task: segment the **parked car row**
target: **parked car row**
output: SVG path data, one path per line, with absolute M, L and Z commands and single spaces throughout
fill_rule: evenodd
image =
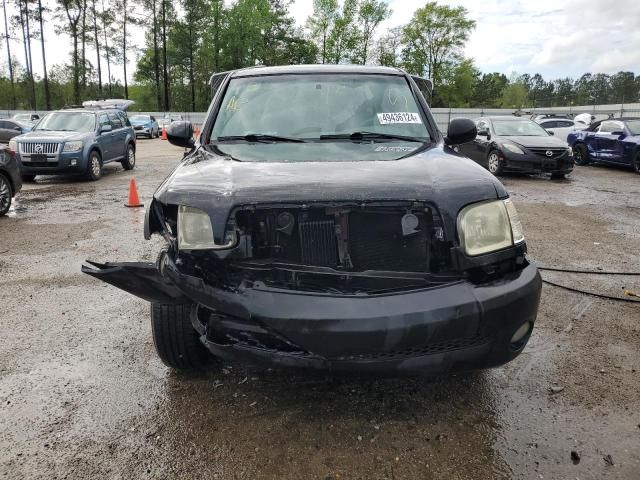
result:
M 567 118 L 540 116 L 533 121 L 525 118 L 505 115 L 484 117 L 475 120 L 477 131 L 476 140 L 456 147 L 458 151 L 486 168 L 496 176 L 508 172 L 531 173 L 550 173 L 552 178 L 561 178 L 573 170 L 574 165 L 585 165 L 596 162 L 629 166 L 640 174 L 640 118 L 620 118 L 595 121 L 588 126 L 581 122 Z

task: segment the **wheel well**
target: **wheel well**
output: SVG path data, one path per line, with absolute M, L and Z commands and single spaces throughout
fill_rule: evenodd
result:
M 135 153 L 136 150 L 136 146 L 135 142 L 133 142 L 129 140 L 128 145 L 130 145 L 133 149 Z
M 102 154 L 100 150 L 97 146 L 94 146 L 90 148 L 89 153 L 89 157 L 91 154 L 91 153 L 95 152 L 98 154 L 101 164 L 102 162 Z

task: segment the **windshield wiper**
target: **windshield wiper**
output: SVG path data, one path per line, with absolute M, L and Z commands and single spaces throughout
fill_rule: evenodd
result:
M 222 136 L 217 138 L 217 142 L 234 141 L 240 140 L 250 142 L 260 142 L 264 143 L 279 142 L 304 143 L 306 142 L 305 140 L 300 138 L 280 136 L 276 135 L 264 134 L 248 134 L 246 135 Z
M 320 140 L 342 140 L 342 139 L 358 141 L 365 140 L 396 140 L 425 143 L 429 141 L 429 140 L 425 138 L 408 136 L 386 133 L 359 131 L 351 133 L 339 134 L 332 134 L 320 135 Z

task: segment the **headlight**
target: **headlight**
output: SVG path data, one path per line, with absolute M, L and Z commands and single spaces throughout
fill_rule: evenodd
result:
M 503 145 L 502 143 L 502 147 L 509 151 L 513 153 L 520 154 L 524 154 L 523 150 L 521 149 L 517 146 L 513 144 L 508 143 L 504 143 Z
M 17 150 L 17 141 L 13 139 L 10 139 L 9 142 L 8 146 L 8 150 L 12 152 L 16 152 Z
M 73 142 L 68 142 L 64 144 L 63 151 L 66 152 L 73 152 L 81 150 L 83 147 L 83 142 L 81 141 L 71 141 Z
M 210 216 L 205 212 L 197 208 L 180 205 L 178 209 L 178 246 L 179 250 L 191 250 L 222 249 L 231 248 L 235 243 L 235 232 L 229 232 L 226 239 L 227 243 L 223 245 L 218 245 L 215 243 Z
M 474 256 L 488 253 L 503 249 L 523 241 L 524 237 L 521 224 L 516 210 L 510 199 L 478 203 L 467 206 L 458 214 L 458 228 L 461 245 L 467 255 Z

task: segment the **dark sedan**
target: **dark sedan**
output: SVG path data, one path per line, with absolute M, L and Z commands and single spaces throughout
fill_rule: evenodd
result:
M 22 180 L 20 174 L 19 167 L 16 160 L 12 154 L 7 151 L 6 147 L 0 147 L 0 216 L 6 215 L 11 205 L 12 199 L 22 186 Z
M 10 140 L 15 137 L 31 131 L 32 126 L 16 120 L 10 119 L 0 119 L 0 143 L 9 143 Z
M 467 144 L 459 146 L 459 151 L 486 168 L 496 176 L 506 172 L 535 173 L 550 173 L 552 178 L 559 178 L 571 172 L 574 166 L 573 153 L 564 140 L 555 137 L 533 121 L 519 117 L 503 116 L 482 117 L 476 120 L 477 136 L 475 140 Z
M 160 234 L 167 243 L 157 262 L 89 263 L 82 271 L 151 302 L 151 324 L 156 351 L 165 364 L 177 369 L 198 368 L 210 352 L 223 359 L 249 359 L 265 364 L 363 372 L 417 372 L 428 374 L 495 366 L 511 361 L 524 349 L 534 327 L 542 284 L 536 267 L 527 260 L 524 237 L 516 209 L 503 185 L 494 176 L 450 148 L 475 138 L 475 125 L 468 119 L 452 119 L 445 139 L 440 134 L 419 86 L 427 83 L 394 68 L 336 65 L 295 66 L 251 68 L 224 74 L 221 81 L 211 80 L 216 93 L 199 139 L 194 140 L 192 124 L 176 121 L 166 131 L 169 142 L 191 150 L 155 193 L 145 218 L 145 238 Z

